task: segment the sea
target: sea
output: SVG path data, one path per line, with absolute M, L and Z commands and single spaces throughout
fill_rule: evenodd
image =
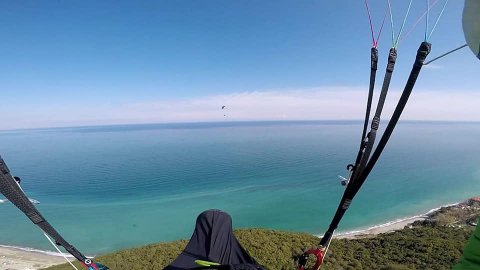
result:
M 38 209 L 66 240 L 88 255 L 96 255 L 152 243 L 187 239 L 191 236 L 197 215 L 206 209 L 222 209 L 232 216 L 234 228 L 262 228 L 309 233 L 321 236 L 330 223 L 344 190 L 337 175 L 347 176 L 346 166 L 354 160 L 359 147 L 363 123 L 359 121 L 281 121 L 277 122 L 233 122 L 124 125 L 0 131 L 0 152 L 13 174 L 22 178 L 22 187 L 29 197 L 39 201 Z M 440 206 L 456 203 L 480 194 L 480 123 L 403 121 L 399 123 L 380 159 L 339 225 L 338 233 L 361 230 L 418 215 Z M 38 228 L 10 203 L 2 203 L 0 207 L 0 245 L 49 251 L 53 249 Z

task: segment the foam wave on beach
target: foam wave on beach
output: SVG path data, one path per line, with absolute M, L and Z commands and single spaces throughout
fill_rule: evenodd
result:
M 47 255 L 61 257 L 74 258 L 71 254 L 67 253 L 61 253 L 50 251 L 41 250 L 33 248 L 27 247 L 23 247 L 4 245 L 0 245 L 0 247 L 10 249 L 20 250 L 22 251 L 39 253 Z
M 434 208 L 430 210 L 426 213 L 423 215 L 429 215 L 441 209 L 441 208 L 448 207 L 456 206 L 461 204 L 465 202 L 456 202 L 458 203 L 454 203 L 445 205 L 435 208 Z
M 340 237 L 345 236 L 356 235 L 365 234 L 369 234 L 371 231 L 385 229 L 381 231 L 385 231 L 397 230 L 396 225 L 403 224 L 406 222 L 410 223 L 416 221 L 414 220 L 422 219 L 428 217 L 425 215 L 417 215 L 415 216 L 398 219 L 381 224 L 372 226 L 365 229 L 356 230 L 344 232 L 335 233 L 335 236 Z

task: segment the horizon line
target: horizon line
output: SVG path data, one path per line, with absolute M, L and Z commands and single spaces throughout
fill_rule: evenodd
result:
M 190 124 L 194 125 L 203 124 L 214 124 L 220 126 L 225 125 L 254 123 L 258 124 L 277 123 L 322 123 L 335 122 L 340 124 L 353 123 L 363 123 L 364 119 L 319 119 L 315 120 L 309 119 L 304 120 L 300 119 L 290 120 L 280 119 L 274 120 L 241 120 L 219 121 L 188 121 L 166 122 L 157 122 L 135 123 L 121 123 L 103 124 L 81 125 L 51 126 L 26 128 L 0 129 L 0 132 L 13 132 L 18 131 L 41 130 L 70 129 L 112 127 L 142 126 L 173 125 L 171 126 L 180 125 L 185 125 Z M 419 123 L 442 124 L 480 124 L 480 120 L 439 120 L 417 119 L 400 119 L 399 122 L 410 123 Z M 380 123 L 388 123 L 390 119 L 386 120 L 381 120 Z

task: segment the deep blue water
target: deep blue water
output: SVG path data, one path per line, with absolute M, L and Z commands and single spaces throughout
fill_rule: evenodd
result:
M 42 201 L 38 208 L 66 239 L 88 254 L 94 254 L 161 241 L 167 241 L 190 237 L 197 214 L 206 209 L 215 208 L 223 209 L 232 215 L 235 227 L 260 227 L 320 234 L 326 229 L 341 197 L 343 189 L 336 176 L 345 173 L 346 165 L 354 161 L 362 126 L 361 122 L 322 121 L 318 122 L 278 122 L 166 124 L 89 127 L 6 131 L 0 132 L 0 153 L 14 174 L 22 178 L 23 187 L 30 197 Z M 457 202 L 480 193 L 480 123 L 452 123 L 400 122 L 380 160 L 341 223 L 338 231 L 348 231 L 422 213 L 441 205 Z M 18 210 L 10 204 L 0 204 L 0 244 L 30 247 L 53 250 L 38 229 Z

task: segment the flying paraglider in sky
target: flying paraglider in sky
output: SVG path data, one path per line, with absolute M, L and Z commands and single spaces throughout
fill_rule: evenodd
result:
M 225 110 L 226 108 L 226 106 L 224 104 L 222 107 L 222 110 Z M 226 117 L 226 113 L 224 113 L 224 117 Z

